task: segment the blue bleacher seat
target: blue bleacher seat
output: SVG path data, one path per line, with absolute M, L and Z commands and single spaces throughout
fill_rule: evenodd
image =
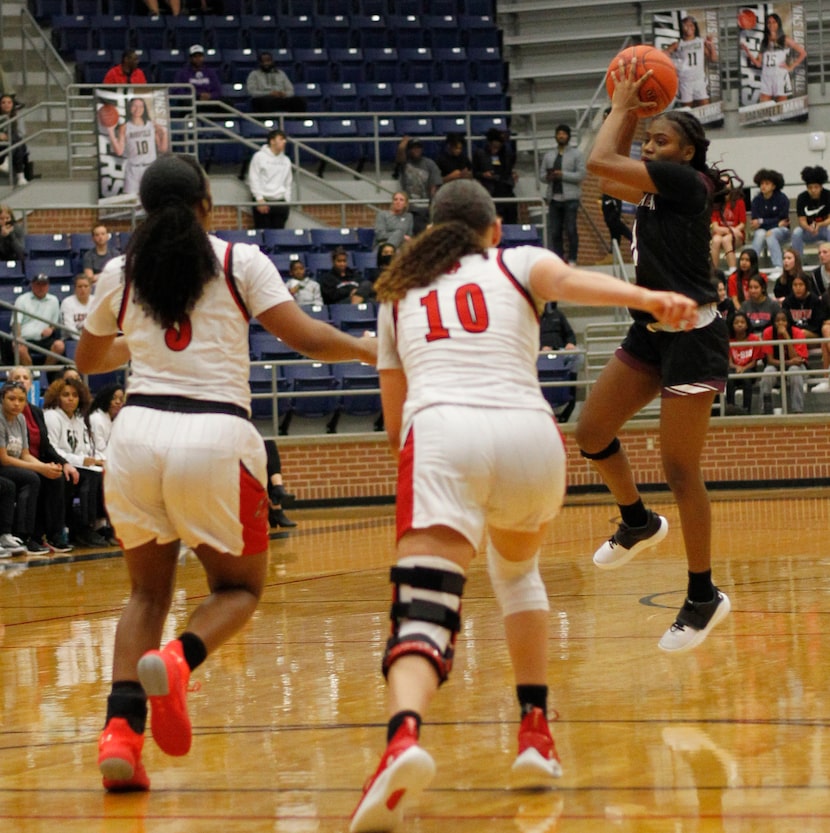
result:
M 537 374 L 540 382 L 558 382 L 571 381 L 574 377 L 575 356 L 564 351 L 541 354 L 537 360 Z M 554 387 L 542 387 L 542 393 L 555 411 L 571 404 L 575 397 L 575 388 L 567 386 L 558 386 Z
M 434 126 L 431 118 L 425 117 L 398 117 L 396 123 L 401 136 L 430 136 L 434 135 Z
M 309 111 L 318 112 L 322 110 L 322 104 L 323 98 L 321 88 L 319 82 L 294 82 L 294 89 L 295 96 L 305 98 L 307 102 Z
M 321 83 L 321 89 L 323 96 L 323 106 L 327 111 L 336 112 L 357 112 L 361 110 L 356 84 L 352 82 L 336 82 Z M 323 120 L 321 126 L 324 130 L 327 120 Z
M 493 15 L 495 8 L 495 0 L 462 0 L 465 13 L 469 15 Z
M 435 14 L 423 15 L 421 19 L 423 26 L 427 29 L 429 45 L 434 49 L 440 49 L 461 46 L 461 32 L 458 19 L 452 14 L 443 15 Z
M 365 142 L 357 140 L 359 132 L 356 118 L 344 118 L 342 119 L 323 119 L 320 124 L 321 130 L 321 136 L 337 140 L 325 144 L 322 148 L 322 152 L 343 164 L 359 164 L 367 158 L 367 151 Z M 346 109 L 355 110 L 359 109 L 355 98 Z
M 288 365 L 284 367 L 284 374 L 290 390 L 294 392 L 333 391 L 337 389 L 337 381 L 334 376 L 330 365 L 316 362 L 311 364 Z M 289 401 L 288 410 L 280 425 L 280 433 L 288 433 L 292 415 L 307 417 L 329 418 L 335 413 L 338 403 L 336 396 L 316 396 L 314 397 L 292 397 Z
M 313 246 L 309 231 L 302 229 L 264 229 L 263 234 L 263 240 L 264 248 L 270 253 L 289 252 L 303 252 L 311 250 Z
M 377 269 L 377 252 L 371 251 L 354 251 L 352 254 L 355 268 L 362 272 L 364 277 L 369 280 L 375 280 Z M 373 238 L 374 230 L 370 230 Z M 359 239 L 360 239 L 359 230 L 357 230 Z M 364 241 L 360 240 L 362 246 Z
M 205 16 L 205 33 L 208 44 L 213 48 L 217 50 L 244 48 L 247 44 L 244 36 L 240 18 L 235 15 L 228 14 L 224 15 Z
M 112 51 L 105 49 L 94 49 L 90 50 L 76 50 L 74 56 L 78 83 L 101 83 L 105 74 L 115 61 Z
M 93 248 L 94 244 L 91 233 L 73 232 L 70 239 L 71 245 L 71 254 L 76 272 L 80 272 L 82 268 L 82 259 L 85 252 Z M 113 243 L 116 249 L 118 248 L 117 238 Z
M 65 0 L 64 6 L 66 14 L 78 14 L 92 16 L 102 14 L 104 10 L 102 0 Z
M 261 15 L 242 15 L 240 19 L 240 25 L 246 45 L 256 51 L 273 51 L 281 47 L 277 17 L 269 13 Z
M 439 69 L 439 80 L 446 81 L 470 81 L 472 73 L 466 48 L 457 46 L 449 48 L 439 48 L 433 49 L 433 54 Z
M 465 117 L 461 116 L 444 116 L 436 115 L 432 117 L 433 119 L 433 124 L 435 135 L 444 136 L 450 133 L 455 133 L 466 134 L 467 130 L 467 121 Z M 443 82 L 436 82 L 437 85 Z
M 361 245 L 361 249 L 365 251 L 372 251 L 374 244 L 374 228 L 370 227 L 358 227 L 356 231 Z M 355 251 L 355 255 L 359 254 Z
M 64 56 L 72 56 L 77 49 L 93 49 L 99 45 L 94 42 L 91 18 L 83 15 L 57 15 L 52 17 L 52 34 L 53 44 L 60 54 Z
M 341 82 L 350 82 L 355 83 L 365 80 L 367 76 L 366 60 L 362 49 L 355 47 L 347 48 L 330 48 L 329 52 L 331 63 L 336 69 L 337 80 Z
M 281 45 L 294 49 L 311 49 L 320 45 L 317 38 L 317 28 L 311 15 L 282 15 L 279 19 L 279 29 L 283 39 Z
M 465 83 L 461 81 L 443 81 L 439 82 L 434 82 L 430 85 L 433 96 L 435 110 L 452 111 L 464 111 L 472 108 L 467 105 L 469 105 L 467 92 Z
M 351 363 L 340 363 L 333 365 L 333 374 L 342 393 L 339 402 L 339 413 L 344 414 L 362 416 L 379 414 L 381 409 L 380 395 L 378 393 L 368 394 L 353 393 L 349 395 L 346 391 L 356 391 L 379 388 L 379 378 L 377 370 L 369 364 Z
M 376 82 L 363 82 L 357 84 L 358 95 L 363 103 L 364 108 L 371 112 L 387 112 L 395 110 L 395 98 L 391 83 L 387 82 L 380 81 Z
M 34 17 L 39 23 L 48 25 L 54 18 L 65 14 L 65 4 L 64 0 L 34 0 L 34 2 L 30 2 L 29 7 Z
M 294 76 L 298 81 L 322 83 L 336 80 L 331 76 L 336 73 L 336 69 L 332 65 L 327 49 L 321 47 L 307 48 L 298 48 L 292 44 L 294 56 Z
M 95 44 L 98 48 L 111 49 L 118 53 L 133 45 L 130 40 L 130 17 L 126 15 L 112 15 L 105 14 L 89 17 L 90 26 L 94 35 Z
M 171 83 L 174 79 L 177 72 L 187 61 L 187 55 L 186 50 L 182 50 L 178 48 L 162 48 L 149 50 L 149 62 L 153 69 L 155 78 L 158 83 Z
M 26 235 L 24 239 L 24 249 L 27 258 L 39 258 L 44 257 L 48 258 L 59 257 L 65 258 L 70 256 L 72 252 L 72 245 L 70 236 L 66 234 L 31 233 Z
M 228 83 L 238 83 L 245 84 L 251 71 L 257 68 L 257 55 L 255 50 L 251 48 L 245 48 L 241 49 L 223 49 L 222 56 L 224 60 L 223 77 L 228 79 Z
M 246 90 L 244 83 L 238 82 L 230 84 L 221 84 L 221 93 L 222 99 L 232 107 L 242 112 L 249 112 L 250 108 L 250 98 Z
M 541 245 L 541 238 L 537 226 L 533 224 L 503 224 L 502 229 L 502 239 L 501 246 L 506 247 L 521 245 Z
M 255 244 L 261 247 L 264 245 L 263 230 L 255 229 L 231 229 L 227 230 L 219 230 L 215 232 L 215 236 L 222 240 L 232 243 L 246 243 Z
M 329 306 L 324 304 L 320 305 L 314 304 L 316 305 L 301 305 L 301 309 L 308 315 L 314 319 L 330 323 Z
M 313 141 L 320 136 L 319 122 L 313 118 L 293 118 L 284 120 L 284 127 L 289 142 L 297 142 L 304 143 L 310 139 L 309 146 L 319 151 L 320 143 Z M 300 147 L 299 158 L 301 163 L 319 163 L 319 158 Z M 294 152 L 292 147 L 290 153 L 293 158 Z
M 368 13 L 361 15 L 353 15 L 351 19 L 352 27 L 357 39 L 355 45 L 367 50 L 373 50 L 394 47 L 384 14 Z
M 348 250 L 355 250 L 360 248 L 361 244 L 355 228 L 313 228 L 309 231 L 313 247 L 318 251 L 329 253 L 333 248 L 340 246 Z
M 167 47 L 169 43 L 170 31 L 164 17 L 158 16 L 129 15 L 128 23 L 133 39 L 134 45 L 143 50 L 163 49 Z
M 34 276 L 41 273 L 45 273 L 52 279 L 58 280 L 63 279 L 72 279 L 75 275 L 72 259 L 69 255 L 62 257 L 52 257 L 30 258 L 26 260 L 24 268 L 26 278 L 30 280 Z
M 251 364 L 249 374 L 249 382 L 252 394 L 270 394 L 266 396 L 252 396 L 251 404 L 252 418 L 257 419 L 271 419 L 273 415 L 274 400 L 273 396 L 275 389 L 280 390 L 282 378 L 279 366 L 274 364 Z
M 330 305 L 330 311 L 331 321 L 334 326 L 344 331 L 354 333 L 361 333 L 367 330 L 376 330 L 377 324 L 377 310 L 374 303 L 361 303 L 359 304 L 336 304 Z
M 395 95 L 396 109 L 402 111 L 433 111 L 433 94 L 429 83 L 424 81 L 416 82 L 393 82 L 392 87 Z
M 280 339 L 264 329 L 256 330 L 252 329 L 249 333 L 249 346 L 252 359 L 259 360 L 289 360 L 299 358 L 298 354 Z
M 174 18 L 170 25 L 169 34 L 170 46 L 188 51 L 189 47 L 195 44 L 200 44 L 204 46 L 206 41 L 203 18 L 199 15 L 181 15 Z
M 481 81 L 495 81 L 501 83 L 506 82 L 506 69 L 500 52 L 497 47 L 470 47 L 467 52 L 467 56 L 474 80 Z
M 13 260 L 9 261 L 0 261 L 0 283 L 10 284 L 20 284 L 24 278 L 24 268 L 22 260 Z
M 317 280 L 319 273 L 327 271 L 332 268 L 332 258 L 330 252 L 310 251 L 305 254 L 305 260 L 308 273 Z
M 241 136 L 239 120 L 231 118 L 220 117 L 216 118 L 217 128 L 204 131 L 200 136 L 200 153 L 203 149 L 212 163 L 226 165 L 240 165 L 250 150 L 237 138 Z M 248 102 L 242 101 L 243 105 Z
M 388 82 L 392 80 L 405 80 L 403 69 L 401 65 L 399 53 L 395 47 L 384 47 L 380 48 L 363 48 L 367 76 L 366 80 L 378 82 Z
M 321 41 L 321 45 L 328 49 L 345 49 L 352 45 L 352 31 L 349 16 L 339 13 L 334 15 L 316 14 L 314 18 Z
M 501 45 L 501 37 L 493 19 L 490 15 L 460 15 L 458 19 L 459 28 L 462 34 L 462 45 L 468 48 L 494 47 L 498 49 Z
M 467 84 L 467 92 L 474 105 L 473 109 L 480 112 L 493 111 L 503 111 L 507 109 L 507 98 L 504 93 L 500 82 L 492 81 L 472 81 Z
M 505 117 L 487 116 L 472 116 L 470 120 L 471 126 L 471 133 L 475 136 L 484 136 L 488 130 L 494 127 L 502 131 L 507 130 L 509 126 L 508 121 Z
M 305 252 L 281 252 L 277 253 L 268 253 L 268 257 L 280 273 L 281 276 L 285 281 L 289 275 L 291 263 L 296 260 L 301 260 L 305 266 Z
M 427 81 L 440 80 L 440 67 L 437 63 L 430 48 L 422 46 L 415 48 L 398 48 L 401 70 L 407 81 Z
M 371 160 L 382 162 L 392 162 L 395 158 L 398 144 L 400 137 L 398 133 L 396 124 L 394 119 L 387 117 L 377 117 L 372 118 L 366 117 L 356 119 L 360 134 L 367 138 L 366 148 Z M 377 133 L 377 147 L 375 143 L 375 137 Z
M 121 231 L 112 233 L 112 238 L 117 238 L 116 247 L 121 253 L 125 252 L 132 235 L 132 231 Z
M 387 23 L 393 45 L 400 49 L 409 49 L 429 46 L 427 30 L 423 25 L 420 17 L 416 14 L 408 14 L 406 15 L 387 15 Z

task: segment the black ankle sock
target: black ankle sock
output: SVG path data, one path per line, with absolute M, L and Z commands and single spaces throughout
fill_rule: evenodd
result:
M 207 656 L 207 650 L 201 638 L 190 632 L 184 632 L 177 638 L 182 642 L 184 657 L 191 671 L 195 670 L 197 667 L 203 663 Z
M 105 724 L 112 718 L 124 718 L 136 733 L 143 734 L 145 729 L 147 714 L 147 698 L 143 688 L 139 682 L 130 681 L 113 682 L 111 692 L 107 699 L 107 708 Z
M 618 505 L 620 510 L 623 522 L 630 527 L 640 527 L 645 526 L 648 521 L 648 514 L 641 498 L 634 503 L 629 505 Z
M 547 714 L 547 706 L 548 686 L 544 685 L 517 685 L 516 690 L 522 717 L 523 717 L 534 708 L 540 708 L 546 716 Z
M 405 717 L 412 717 L 416 720 L 418 731 L 420 730 L 422 718 L 417 712 L 409 710 L 405 710 L 395 714 L 389 721 L 387 731 L 387 743 L 390 742 L 404 721 Z
M 712 601 L 715 595 L 714 586 L 711 579 L 711 569 L 698 573 L 688 572 L 688 598 L 694 602 L 708 602 Z

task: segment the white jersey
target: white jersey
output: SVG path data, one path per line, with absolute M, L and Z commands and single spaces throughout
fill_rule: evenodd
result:
M 125 148 L 124 155 L 127 159 L 125 167 L 124 193 L 130 194 L 138 193 L 141 179 L 145 170 L 157 157 L 155 127 L 151 121 L 140 126 L 128 121 L 125 126 Z
M 503 250 L 490 249 L 485 256 L 477 254 L 465 256 L 454 270 L 444 274 L 427 287 L 412 289 L 397 304 L 382 303 L 378 324 L 378 369 L 402 368 L 407 378 L 407 396 L 402 419 L 407 426 L 415 413 L 432 405 L 449 404 L 495 408 L 526 408 L 551 412 L 539 386 L 536 365 L 539 348 L 539 316 L 542 302 L 532 296 L 529 289 L 529 270 L 540 260 L 558 257 L 544 248 L 525 246 Z
M 75 295 L 70 295 L 63 299 L 60 306 L 61 316 L 61 322 L 64 327 L 73 329 L 79 331 L 83 329 L 86 318 L 91 307 L 91 299 L 88 300 L 86 304 L 82 304 Z M 64 338 L 78 338 L 75 335 L 68 332 L 64 332 Z
M 760 56 L 762 61 L 761 74 L 761 94 L 776 98 L 792 95 L 792 82 L 790 73 L 786 66 L 789 56 L 789 47 L 776 47 L 762 51 Z
M 705 65 L 704 43 L 702 37 L 695 37 L 690 40 L 680 40 L 675 51 L 677 69 L 679 78 L 688 80 L 702 78 Z
M 92 307 L 84 326 L 92 335 L 103 336 L 124 333 L 131 355 L 130 393 L 157 395 L 178 395 L 196 399 L 236 404 L 250 411 L 248 320 L 276 305 L 294 301 L 278 272 L 269 259 L 255 245 L 235 244 L 233 248 L 232 281 L 221 272 L 208 283 L 190 316 L 177 327 L 165 330 L 142 309 L 135 299 L 134 289 L 130 287 L 129 296 L 125 298 L 124 256 L 118 257 L 106 265 L 98 281 Z M 219 263 L 226 264 L 227 243 L 210 235 L 210 240 Z

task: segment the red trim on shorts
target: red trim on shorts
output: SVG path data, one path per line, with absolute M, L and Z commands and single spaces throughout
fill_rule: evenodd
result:
M 268 507 L 268 501 L 266 489 L 240 461 L 239 467 L 240 475 L 240 490 L 239 517 L 243 530 L 243 546 L 242 555 L 258 554 L 267 551 L 269 546 Z
M 246 323 L 250 321 L 251 316 L 238 290 L 233 272 L 232 257 L 232 244 L 228 243 L 226 249 L 223 268 L 227 287 L 235 303 L 242 313 Z
M 536 305 L 530 293 L 526 288 L 522 286 L 509 269 L 504 262 L 503 258 L 504 250 L 500 248 L 497 253 L 497 263 L 500 269 L 529 304 L 535 315 L 537 322 L 540 321 L 540 315 Z
M 117 317 L 117 321 L 119 330 L 123 330 L 123 322 L 125 315 L 130 292 L 130 281 L 125 277 L 125 282 L 120 305 Z
M 399 455 L 396 504 L 396 541 L 412 528 L 414 490 L 413 479 L 414 457 L 414 432 L 411 428 Z

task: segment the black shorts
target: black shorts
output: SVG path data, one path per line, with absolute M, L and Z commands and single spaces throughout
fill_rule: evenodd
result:
M 725 321 L 718 316 L 709 326 L 685 332 L 652 332 L 642 323 L 634 322 L 615 355 L 628 366 L 656 376 L 661 380 L 663 397 L 682 396 L 710 391 L 723 392 L 728 372 L 728 333 Z

